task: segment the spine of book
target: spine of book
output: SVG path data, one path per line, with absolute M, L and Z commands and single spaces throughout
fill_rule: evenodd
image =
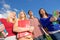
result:
M 8 33 L 5 28 L 2 32 L 2 33 L 5 38 L 8 34 Z M 0 21 L 0 28 L 3 24 L 2 21 L 1 23 Z

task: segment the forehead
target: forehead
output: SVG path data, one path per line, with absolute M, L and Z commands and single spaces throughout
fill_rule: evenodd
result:
M 24 12 L 20 12 L 19 14 L 24 14 Z
M 10 14 L 16 14 L 16 12 L 9 12 L 8 14 L 12 15 Z
M 28 11 L 31 12 L 33 11 Z

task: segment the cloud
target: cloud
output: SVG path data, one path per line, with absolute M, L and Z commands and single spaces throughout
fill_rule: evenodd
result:
M 11 10 L 5 10 L 7 11 L 0 10 L 0 19 L 2 17 L 3 18 L 7 18 L 8 14 L 10 11 Z
M 3 4 L 3 7 L 6 9 L 10 9 L 11 8 L 10 5 L 6 4 Z
M 15 8 L 11 8 L 11 6 L 10 5 L 5 3 L 5 0 L 1 0 L 0 3 L 2 3 L 2 7 L 3 6 L 0 11 L 0 18 L 3 17 L 3 18 L 7 18 L 8 13 L 11 11 L 13 11 L 18 12 L 19 10 Z
M 1 13 L 0 16 L 1 19 L 3 17 Z
M 14 11 L 17 11 L 15 12 L 19 11 L 19 10 L 15 8 Z
M 0 18 L 7 18 L 7 14 L 5 12 L 4 14 L 0 14 Z

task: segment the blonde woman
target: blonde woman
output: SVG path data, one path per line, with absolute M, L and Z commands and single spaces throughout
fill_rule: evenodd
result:
M 6 30 L 8 33 L 8 34 L 4 40 L 16 40 L 16 36 L 14 32 L 13 31 L 13 27 L 16 20 L 16 13 L 12 11 L 8 13 L 8 15 L 7 19 L 1 18 L 0 17 L 0 22 L 2 22 L 3 23 L 2 28 L 4 26 Z M 2 29 L 1 31 L 3 31 Z
M 32 26 L 30 26 L 30 22 L 26 17 L 26 15 L 24 11 L 21 11 L 19 14 L 18 20 L 16 22 L 14 26 L 14 31 L 18 33 L 17 36 L 18 40 L 33 40 L 32 35 L 34 34 L 32 34 L 34 27 Z

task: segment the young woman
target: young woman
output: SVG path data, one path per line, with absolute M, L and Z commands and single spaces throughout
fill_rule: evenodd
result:
M 26 15 L 24 11 L 22 11 L 19 13 L 19 17 L 14 26 L 14 31 L 17 32 L 17 36 L 18 40 L 33 40 L 32 36 L 34 35 L 32 33 L 34 28 L 33 26 L 30 26 L 30 22 L 26 17 Z
M 42 7 L 39 11 L 40 19 L 41 25 L 42 23 L 43 28 L 47 28 L 48 32 L 52 38 L 54 40 L 60 40 L 60 26 L 58 24 L 54 25 L 53 26 L 52 22 L 58 20 L 56 18 L 51 16 L 52 15 L 47 14 L 47 13 Z
M 3 18 L 0 18 L 0 22 L 4 23 L 3 24 L 2 27 L 0 31 L 1 31 L 5 30 L 2 28 L 6 27 L 5 28 L 8 33 L 7 37 L 3 40 L 16 40 L 16 36 L 14 32 L 13 31 L 13 27 L 16 20 L 16 13 L 12 11 L 9 13 L 8 12 L 8 16 L 7 19 Z M 3 27 L 3 25 L 4 25 L 4 26 Z
M 34 33 L 33 37 L 34 35 L 34 40 L 46 40 L 45 36 L 44 38 L 44 33 L 41 29 L 42 26 L 41 25 L 39 22 L 39 21 L 35 16 L 34 18 L 33 13 L 30 9 L 28 12 L 28 13 L 30 17 L 29 19 L 32 26 L 34 26 L 34 28 L 33 35 Z

